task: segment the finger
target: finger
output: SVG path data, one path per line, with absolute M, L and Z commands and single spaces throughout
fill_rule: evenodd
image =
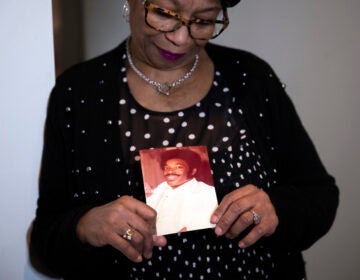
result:
M 222 200 L 220 204 L 214 212 L 211 217 L 210 222 L 214 224 L 217 224 L 221 218 L 226 212 L 229 208 L 232 203 L 237 200 L 245 196 L 251 195 L 250 194 L 255 191 L 258 191 L 258 188 L 253 185 L 247 185 L 243 187 L 226 195 Z
M 131 226 L 129 226 L 129 227 L 122 236 L 122 237 L 134 246 L 135 248 L 139 253 L 139 254 L 143 255 L 148 258 L 151 257 L 152 247 L 152 243 L 150 253 L 148 251 L 144 249 L 146 241 L 146 240 L 142 235 L 141 233 Z
M 138 251 L 139 253 L 144 255 L 145 258 L 151 258 L 152 254 L 153 246 L 154 246 L 152 237 L 155 233 L 155 226 L 151 225 L 137 215 L 132 212 L 129 216 L 131 222 L 132 223 L 128 222 L 128 228 L 133 229 L 134 231 L 131 240 L 129 240 Z M 122 230 L 117 230 L 118 233 L 121 234 Z M 120 227 L 123 231 L 124 226 Z
M 134 247 L 132 243 L 120 236 L 114 233 L 109 235 L 108 244 L 110 245 L 121 252 L 130 260 L 137 263 L 141 262 L 143 259 L 141 253 Z
M 231 227 L 237 222 L 241 224 L 242 229 L 248 226 L 248 222 L 249 218 L 245 215 L 243 218 L 243 214 L 253 207 L 253 203 L 250 201 L 248 201 L 247 197 L 245 197 L 232 202 L 225 212 L 218 221 L 215 228 L 215 234 L 219 236 L 224 234 L 228 232 Z
M 241 240 L 239 242 L 239 247 L 244 248 L 248 247 L 252 245 L 257 242 L 260 238 L 269 236 L 274 233 L 276 229 L 279 222 L 277 216 L 273 214 L 261 220 L 261 222 L 253 227 L 249 233 Z
M 240 248 L 246 248 L 256 243 L 259 239 L 265 235 L 265 231 L 264 226 L 263 226 L 259 224 L 259 225 L 254 226 L 250 232 L 241 240 L 240 240 L 238 244 Z
M 157 246 L 162 247 L 166 246 L 167 242 L 167 240 L 165 236 L 161 236 L 153 235 L 153 242 L 154 246 Z
M 250 211 L 246 211 L 236 219 L 236 220 L 231 226 L 226 233 L 226 237 L 231 239 L 235 238 L 248 227 L 253 225 L 254 224 L 253 215 Z

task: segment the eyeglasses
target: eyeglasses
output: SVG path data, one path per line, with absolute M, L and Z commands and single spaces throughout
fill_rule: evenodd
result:
M 145 10 L 145 21 L 148 26 L 158 31 L 166 33 L 173 32 L 177 30 L 183 26 L 187 27 L 190 37 L 194 39 L 207 40 L 216 38 L 219 35 L 226 29 L 229 24 L 227 10 L 224 6 L 221 12 L 218 13 L 217 18 L 213 20 L 203 19 L 194 18 L 189 20 L 184 18 L 175 12 L 161 7 L 150 2 L 145 0 L 143 3 Z

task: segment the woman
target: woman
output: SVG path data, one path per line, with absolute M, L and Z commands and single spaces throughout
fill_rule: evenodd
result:
M 332 176 L 328 174 L 275 73 L 266 62 L 247 52 L 214 45 L 208 42 L 225 30 L 229 22 L 226 8 L 235 5 L 240 1 L 200 0 L 156 0 L 150 1 L 130 0 L 124 11 L 128 12 L 131 36 L 115 49 L 99 57 L 71 68 L 58 78 L 50 98 L 46 126 L 38 205 L 31 241 L 33 252 L 54 272 L 67 279 L 305 279 L 305 269 L 301 251 L 308 248 L 329 230 L 334 220 L 338 203 L 338 189 Z M 156 211 L 146 205 L 138 153 L 142 148 L 207 145 L 219 204 L 209 222 L 216 224 L 215 228 L 163 236 L 155 236 Z

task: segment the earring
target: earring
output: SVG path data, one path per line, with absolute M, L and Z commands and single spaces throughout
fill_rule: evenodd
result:
M 123 1 L 122 9 L 123 9 L 122 13 L 123 12 L 122 14 L 123 18 L 127 21 L 125 22 L 129 22 L 129 16 L 130 12 L 129 5 L 127 0 L 123 0 L 122 3 Z

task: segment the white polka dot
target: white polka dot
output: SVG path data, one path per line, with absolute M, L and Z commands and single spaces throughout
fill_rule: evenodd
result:
M 200 112 L 199 115 L 200 118 L 204 118 L 206 116 L 205 112 Z
M 168 140 L 164 140 L 162 143 L 163 146 L 168 146 L 169 145 L 169 141 Z
M 178 111 L 178 116 L 181 117 L 185 116 L 184 115 L 184 112 L 180 111 L 179 113 Z
M 164 124 L 165 123 L 169 123 L 170 121 L 170 119 L 166 117 L 166 118 L 163 119 Z
M 184 145 L 182 143 L 178 143 L 177 142 L 176 147 L 182 147 Z
M 212 146 L 212 151 L 215 152 L 216 152 L 220 149 L 218 147 L 214 146 L 213 148 Z
M 187 122 L 182 122 L 181 126 L 183 127 L 187 127 Z
M 122 105 L 126 104 L 126 100 L 124 99 L 120 99 L 119 104 Z
M 229 137 L 223 137 L 222 140 L 223 142 L 227 142 L 229 139 Z
M 197 137 L 193 134 L 191 134 L 187 137 L 191 140 L 193 140 Z
M 149 114 L 145 114 L 144 117 L 145 120 L 147 120 L 151 117 L 150 116 Z
M 126 131 L 125 134 L 126 137 L 130 137 L 131 135 L 131 131 Z
M 175 133 L 175 129 L 173 128 L 169 128 L 168 131 L 170 134 L 174 134 Z
M 216 107 L 221 107 L 223 105 L 221 103 L 217 102 L 214 104 Z
M 147 132 L 144 136 L 145 139 L 150 139 L 151 137 L 152 136 L 148 133 Z
M 210 124 L 209 124 L 207 128 L 209 130 L 213 130 L 214 129 L 214 125 Z
M 225 87 L 224 89 L 223 87 L 223 92 L 229 92 L 229 88 Z
M 136 109 L 132 108 L 131 110 L 130 108 L 130 113 L 132 114 L 136 114 Z

